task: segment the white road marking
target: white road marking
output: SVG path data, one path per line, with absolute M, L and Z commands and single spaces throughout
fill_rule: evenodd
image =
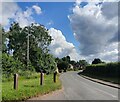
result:
M 94 87 L 92 88 L 96 90 L 104 93 L 115 98 L 116 98 L 118 97 L 107 92 Z M 86 87 L 90 86 L 84 82 L 82 82 Z
M 95 89 L 106 94 L 111 96 L 115 98 L 117 98 L 117 96 L 111 94 L 105 91 L 95 88 L 93 89 Z

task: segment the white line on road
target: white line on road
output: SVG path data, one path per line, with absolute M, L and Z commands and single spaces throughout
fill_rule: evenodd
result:
M 118 97 L 107 92 L 94 87 L 92 88 L 96 90 L 104 93 L 115 98 L 116 98 Z M 82 82 L 86 87 L 90 86 L 84 82 Z
M 105 91 L 101 90 L 97 88 L 94 88 L 94 89 L 104 93 L 109 95 L 115 98 L 117 98 L 117 96 L 111 94 Z

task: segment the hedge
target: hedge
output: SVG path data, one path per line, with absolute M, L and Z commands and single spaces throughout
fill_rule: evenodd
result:
M 86 66 L 86 69 L 82 72 L 90 75 L 100 76 L 105 77 L 116 77 L 120 78 L 120 74 L 119 76 L 120 72 L 120 62 L 116 62 L 114 63 L 100 64 L 95 64 Z

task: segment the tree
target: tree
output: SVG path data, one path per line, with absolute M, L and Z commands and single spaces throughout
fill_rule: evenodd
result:
M 57 57 L 56 59 L 55 57 L 55 62 L 58 63 L 62 61 L 63 60 Z
M 71 62 L 70 60 L 70 65 L 71 63 L 74 67 L 76 65 L 76 61 L 72 60 Z
M 9 54 L 3 53 L 2 56 L 2 72 L 3 70 L 2 74 L 3 74 L 8 78 L 15 73 L 17 73 L 21 71 L 24 71 L 24 64 L 18 60 L 17 59 L 15 60 L 12 55 L 11 57 Z
M 99 58 L 95 58 L 92 63 L 93 64 L 98 64 L 103 62 L 99 59 Z
M 85 60 L 79 60 L 79 62 L 78 62 L 80 66 L 81 67 L 85 68 L 88 64 L 89 63 Z
M 48 32 L 47 30 L 44 26 L 40 25 L 32 24 L 29 26 L 25 26 L 27 27 L 22 28 L 18 25 L 20 24 L 18 23 L 13 22 L 15 23 L 11 24 L 10 31 L 7 32 L 7 37 L 9 40 L 9 42 L 7 46 L 8 46 L 8 51 L 13 50 L 14 52 L 13 51 L 13 56 L 14 58 L 19 60 L 26 65 L 27 65 L 27 57 L 26 59 L 27 53 L 27 39 L 28 41 L 27 37 L 29 36 L 29 63 L 30 63 L 35 67 L 36 71 L 40 71 L 42 69 L 46 69 L 45 64 L 46 63 L 47 63 L 50 61 L 48 60 L 49 58 L 53 60 L 55 59 L 52 57 L 48 57 L 49 50 L 48 47 L 50 44 L 52 40 L 51 36 L 47 34 L 49 33 Z M 46 64 L 48 69 L 49 64 Z M 56 66 L 54 65 L 53 65 L 54 67 Z
M 63 57 L 62 60 L 66 62 L 70 63 L 70 56 L 65 56 L 67 57 Z
M 59 71 L 61 72 L 63 70 L 65 73 L 68 67 L 69 67 L 69 63 L 68 63 L 64 61 L 60 62 L 57 64 L 57 66 Z

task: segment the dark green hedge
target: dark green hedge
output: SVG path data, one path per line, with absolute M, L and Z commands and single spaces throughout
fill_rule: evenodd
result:
M 97 64 L 86 66 L 86 69 L 82 72 L 90 75 L 100 76 L 105 77 L 119 77 L 120 79 L 120 62 L 115 62 L 117 63 L 113 63 L 101 64 Z

